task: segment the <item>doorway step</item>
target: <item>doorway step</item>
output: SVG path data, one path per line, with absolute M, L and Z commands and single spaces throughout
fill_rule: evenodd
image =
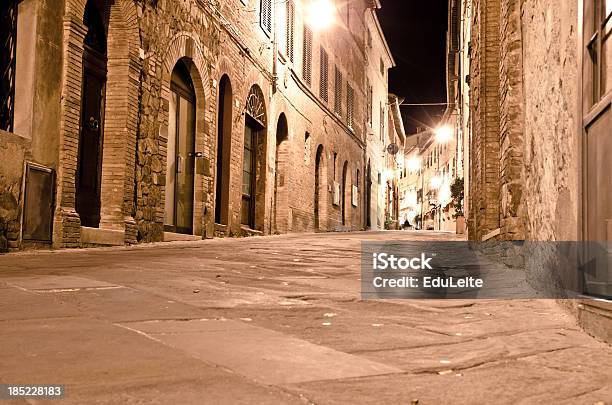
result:
M 86 227 L 81 227 L 81 247 L 115 246 L 123 246 L 125 243 L 125 232 L 122 230 L 113 230 L 96 228 Z
M 240 233 L 241 232 L 239 236 L 244 237 L 259 236 L 263 236 L 263 232 L 261 231 L 256 230 L 252 229 L 247 226 L 242 225 L 240 229 Z
M 197 235 L 192 235 L 176 233 L 168 232 L 164 232 L 164 242 L 177 241 L 198 241 L 202 239 L 202 237 Z

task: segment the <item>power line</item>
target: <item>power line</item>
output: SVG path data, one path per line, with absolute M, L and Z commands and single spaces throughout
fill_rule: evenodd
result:
M 403 103 L 398 105 L 402 106 L 442 106 L 455 105 L 455 103 Z

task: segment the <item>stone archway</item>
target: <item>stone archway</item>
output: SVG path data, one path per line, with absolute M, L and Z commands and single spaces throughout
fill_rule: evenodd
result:
M 150 192 L 154 189 L 159 201 L 157 207 L 145 207 L 165 210 L 165 199 L 160 196 L 165 195 L 166 187 L 154 179 L 166 178 L 168 158 L 166 154 L 168 143 L 169 107 L 170 103 L 172 74 L 177 62 L 182 60 L 185 64 L 194 87 L 196 101 L 195 112 L 195 150 L 194 162 L 195 166 L 194 181 L 193 221 L 192 235 L 212 235 L 214 224 L 214 211 L 213 204 L 206 205 L 207 196 L 214 194 L 214 187 L 212 175 L 201 168 L 206 166 L 205 162 L 206 156 L 210 156 L 210 126 L 206 124 L 211 121 L 212 109 L 210 101 L 211 97 L 211 84 L 204 54 L 199 43 L 195 37 L 189 33 L 181 32 L 173 37 L 166 52 L 162 57 L 162 79 L 161 88 L 162 108 L 159 119 L 160 123 L 160 129 L 159 134 L 151 133 L 147 135 L 157 139 L 141 139 L 139 145 L 143 161 L 138 164 L 143 168 L 149 167 L 144 171 L 150 171 L 152 175 L 142 179 L 138 185 L 140 189 L 145 188 Z M 160 240 L 163 232 L 163 221 L 156 219 L 139 218 L 144 227 L 151 229 L 150 222 L 155 227 L 154 234 L 146 239 L 150 240 Z M 153 150 L 146 145 L 152 142 L 159 145 Z M 149 164 L 146 162 L 158 162 Z

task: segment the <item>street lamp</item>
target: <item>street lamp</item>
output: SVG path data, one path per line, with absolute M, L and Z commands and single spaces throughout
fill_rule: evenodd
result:
M 309 24 L 313 29 L 318 30 L 324 30 L 330 27 L 334 20 L 334 6 L 330 0 L 314 0 L 308 5 L 307 16 Z
M 443 179 L 439 176 L 435 176 L 431 178 L 430 183 L 432 189 L 438 190 L 442 184 Z
M 415 156 L 414 156 L 407 160 L 407 167 L 409 171 L 414 172 L 418 171 L 421 167 L 421 162 L 419 158 Z
M 441 144 L 447 143 L 451 140 L 453 136 L 453 132 L 454 132 L 452 127 L 448 125 L 443 125 L 445 126 L 438 127 L 435 131 L 436 141 Z

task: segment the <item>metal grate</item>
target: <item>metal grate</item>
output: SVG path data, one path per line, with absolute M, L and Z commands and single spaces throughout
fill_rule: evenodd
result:
M 322 46 L 320 49 L 320 96 L 323 101 L 328 102 L 329 98 L 328 92 L 329 84 L 328 86 L 329 66 L 329 59 L 328 54 Z
M 342 116 L 342 97 L 343 77 L 342 73 L 338 67 L 339 66 L 335 66 L 335 70 L 334 93 L 334 111 L 338 116 Z
M 16 56 L 17 34 L 17 24 L 18 4 L 18 0 L 3 0 L 0 6 L 0 44 L 2 47 L 0 58 L 0 129 L 12 132 L 14 121 L 15 87 Z
M 347 124 L 352 130 L 354 126 L 354 91 L 352 87 L 347 82 Z
M 28 163 L 26 169 L 26 178 L 23 217 L 23 239 L 26 240 L 44 242 L 51 242 L 52 236 L 53 215 L 54 207 L 55 173 L 52 169 Z
M 245 112 L 258 123 L 264 128 L 265 128 L 267 124 L 266 115 L 264 96 L 261 90 L 258 86 L 254 85 L 250 89 L 245 108 Z
M 288 0 L 286 4 L 286 54 L 289 60 L 293 63 L 294 61 L 294 46 L 295 24 L 295 5 L 293 0 Z
M 302 76 L 304 80 L 308 85 L 312 85 L 312 49 L 313 35 L 312 31 L 309 27 L 305 25 L 304 27 L 303 44 L 302 67 Z
M 269 35 L 272 31 L 272 0 L 260 0 L 260 25 L 263 30 Z

